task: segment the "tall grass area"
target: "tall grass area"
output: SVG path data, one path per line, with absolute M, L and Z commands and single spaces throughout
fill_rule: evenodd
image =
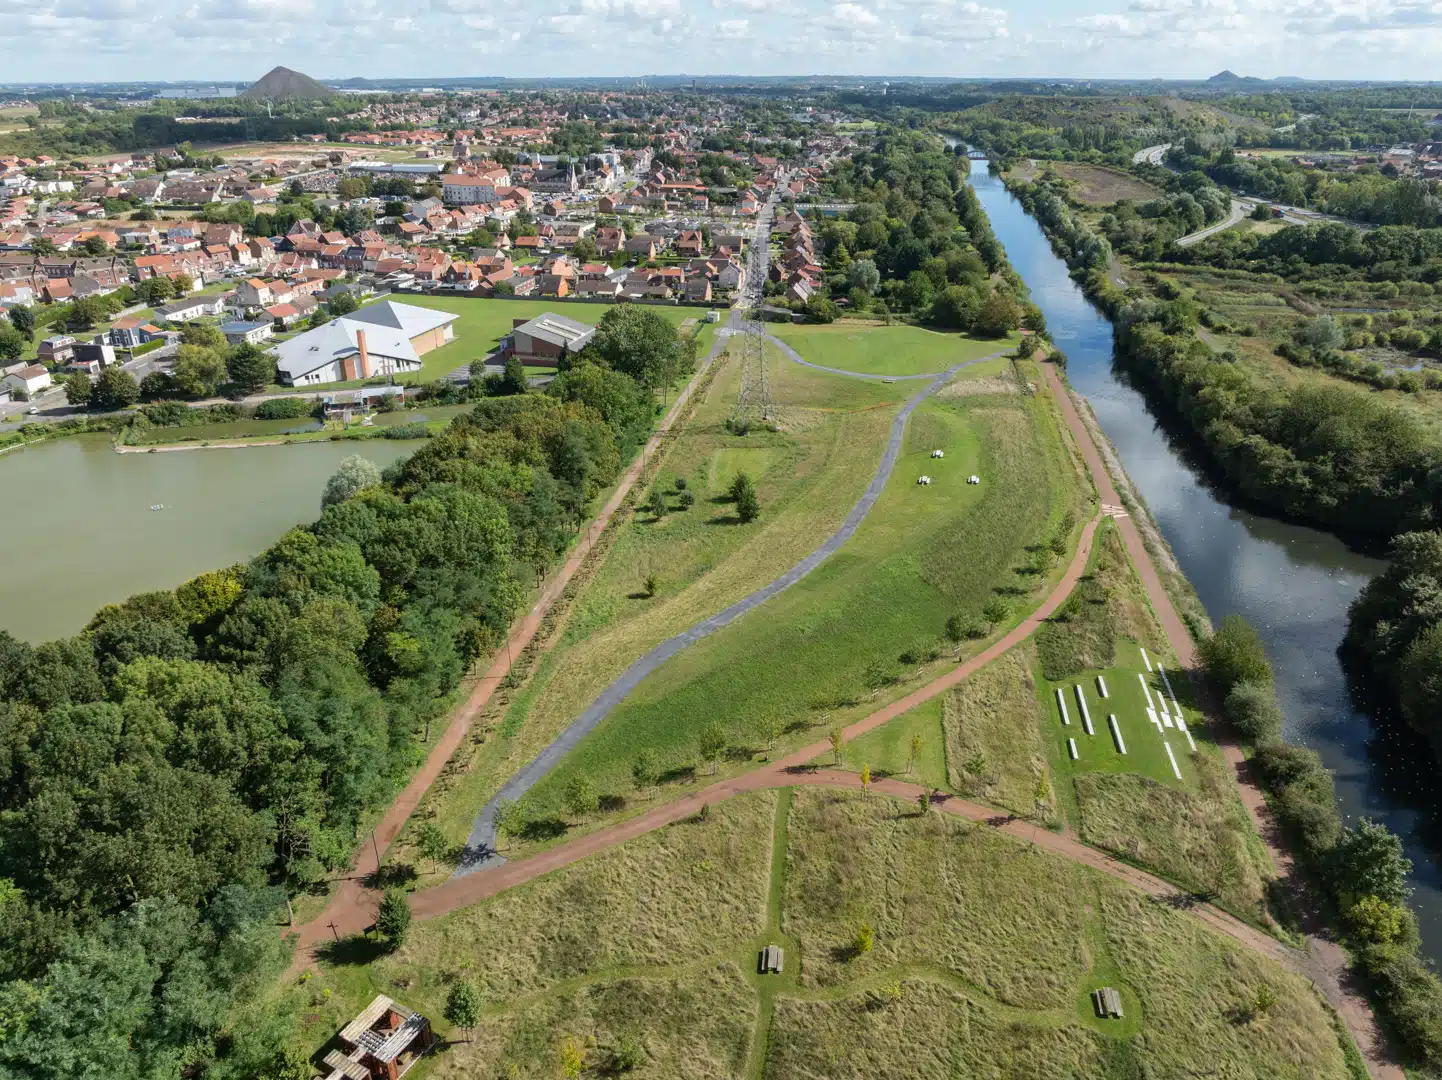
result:
M 1110 1080 L 1148 1076 L 1286 1077 L 1345 1080 L 1344 1054 L 1316 992 L 1302 980 L 1124 884 L 988 828 L 880 796 L 804 788 L 742 796 L 453 914 L 415 925 L 393 954 L 358 936 L 322 954 L 317 974 L 277 988 L 268 1005 L 289 1010 L 295 1048 L 314 1055 L 356 1011 L 382 992 L 430 1017 L 443 1042 L 420 1067 L 428 1078 L 562 1076 L 561 1048 L 575 1048 L 585 1076 L 629 1075 L 644 1080 L 766 1078 L 1024 1076 Z M 446 998 L 460 979 L 472 983 L 481 997 L 481 1023 L 471 1032 L 457 1031 L 444 1021 Z M 1089 1010 L 1088 993 L 1102 984 L 1122 992 L 1125 1020 L 1098 1021 Z M 779 941 L 787 948 L 784 975 L 757 975 L 756 949 Z M 1252 1008 L 1263 985 L 1276 997 L 1264 1017 Z M 862 924 L 872 931 L 868 951 L 854 947 Z
M 1111 879 L 1057 860 L 990 830 L 873 796 L 802 789 L 793 802 L 783 929 L 803 942 L 802 986 L 794 998 L 778 1000 L 772 1031 L 768 1078 L 914 1076 L 1140 1077 L 1147 1076 L 1348 1077 L 1344 1054 L 1324 1006 L 1306 982 Z M 1085 996 L 1099 984 L 1121 989 L 1129 1018 L 1126 1024 L 1094 1020 Z M 1262 1019 L 1251 1009 L 1263 984 L 1279 999 Z M 852 944 L 862 923 L 872 928 L 872 948 L 857 955 Z
M 1063 604 L 1036 634 L 1036 648 L 1044 677 L 1054 681 L 1073 677 L 1085 671 L 1112 667 L 1116 657 L 1118 639 L 1130 639 L 1160 660 L 1170 651 L 1152 613 L 1115 526 L 1108 520 L 1102 523 L 1087 574 Z
M 942 655 L 948 618 L 979 622 L 987 602 L 999 596 L 1018 607 L 1029 606 L 1038 575 L 1027 550 L 1043 544 L 1078 498 L 1074 471 L 1060 443 L 1049 408 L 1041 399 L 1013 395 L 927 401 L 913 416 L 900 462 L 872 512 L 849 543 L 798 584 L 670 661 L 637 689 L 527 799 L 538 816 L 560 811 L 560 794 L 575 775 L 585 775 L 599 791 L 625 796 L 631 791 L 631 764 L 643 749 L 655 754 L 662 770 L 687 770 L 696 763 L 698 734 L 711 723 L 720 726 L 733 753 L 744 757 L 767 744 L 777 727 L 806 737 L 806 729 L 827 724 L 836 712 L 862 706 L 900 681 L 908 669 Z M 916 483 L 923 472 L 935 478 L 929 488 Z M 980 486 L 965 483 L 971 473 L 982 477 Z M 935 448 L 947 454 L 940 462 L 929 456 Z
M 971 798 L 980 799 L 1050 825 L 1060 820 L 1053 780 L 1041 741 L 1041 727 L 1046 714 L 1039 704 L 1028 645 L 1024 645 L 1004 655 L 971 676 L 943 699 L 943 717 L 950 787 Z
M 528 683 L 516 692 L 495 732 L 473 750 L 458 781 L 433 795 L 427 808 L 453 844 L 464 841 L 476 813 L 509 776 L 538 753 L 634 660 L 662 641 L 736 601 L 784 571 L 832 533 L 866 488 L 884 451 L 889 426 L 908 388 L 829 377 L 789 363 L 771 366 L 772 390 L 781 421 L 776 432 L 757 427 L 741 437 L 724 427 L 738 395 L 740 360 L 728 360 L 667 454 L 651 487 L 662 492 L 669 511 L 659 519 L 639 500 L 596 573 L 579 594 L 560 637 Z M 766 511 L 757 522 L 741 525 L 726 494 L 738 469 L 751 475 Z M 683 491 L 691 494 L 695 504 L 683 507 Z M 648 579 L 657 587 L 654 595 L 646 595 Z

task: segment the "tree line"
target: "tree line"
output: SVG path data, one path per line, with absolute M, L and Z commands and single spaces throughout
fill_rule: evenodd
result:
M 1442 982 L 1419 954 L 1420 939 L 1415 916 L 1405 901 L 1412 891 L 1406 879 L 1412 868 L 1399 838 L 1382 824 L 1362 817 L 1354 827 L 1342 826 L 1331 775 L 1315 751 L 1286 743 L 1282 737 L 1282 713 L 1275 696 L 1272 671 L 1255 630 L 1238 615 L 1226 617 L 1215 635 L 1201 642 L 1200 654 L 1209 682 L 1223 704 L 1223 712 L 1253 748 L 1251 760 L 1270 797 L 1268 802 L 1288 835 L 1291 849 L 1305 866 L 1340 931 L 1376 1005 L 1412 1065 L 1422 1069 L 1442 1061 Z M 1404 558 L 1419 558 L 1434 574 L 1442 568 L 1442 537 L 1433 532 L 1424 539 L 1401 538 Z M 1374 599 L 1365 594 L 1356 604 L 1370 608 Z
M 615 315 L 605 345 L 571 366 L 550 391 L 486 399 L 409 457 L 381 472 L 363 458 L 348 459 L 326 487 L 320 519 L 293 529 L 253 560 L 103 608 L 76 637 L 31 646 L 0 631 L 0 1076 L 280 1076 L 291 1018 L 267 1014 L 260 995 L 287 959 L 274 925 L 277 907 L 349 863 L 362 815 L 385 803 L 423 756 L 428 726 L 443 717 L 466 669 L 500 643 L 535 579 L 565 550 L 593 497 L 619 474 L 625 450 L 655 415 L 654 398 L 627 370 L 684 376 L 686 351 L 673 328 L 628 346 L 624 331 L 663 318 L 647 311 Z M 261 1022 L 227 1026 L 237 1011 L 265 1014 Z

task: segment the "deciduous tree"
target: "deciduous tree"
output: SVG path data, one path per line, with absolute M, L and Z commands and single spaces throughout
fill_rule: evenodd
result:
M 446 1021 L 467 1032 L 467 1042 L 471 1042 L 471 1034 L 480 1021 L 482 1004 L 480 995 L 474 984 L 470 980 L 460 979 L 453 984 L 448 994 L 444 1014 Z

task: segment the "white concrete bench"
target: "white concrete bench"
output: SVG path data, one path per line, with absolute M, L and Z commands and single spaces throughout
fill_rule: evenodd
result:
M 1124 741 L 1115 714 L 1109 714 L 1108 719 L 1110 730 L 1119 753 L 1123 755 L 1127 753 Z
M 1077 701 L 1081 712 L 1084 729 L 1088 735 L 1093 735 L 1094 731 L 1087 704 L 1086 703 L 1083 690 L 1080 684 L 1075 684 L 1074 689 Z
M 1060 713 L 1061 721 L 1064 726 L 1069 726 L 1069 719 L 1065 701 L 1064 692 L 1059 686 L 1055 691 L 1057 703 Z

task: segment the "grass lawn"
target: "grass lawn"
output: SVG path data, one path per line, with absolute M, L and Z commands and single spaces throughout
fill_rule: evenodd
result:
M 772 333 L 796 349 L 804 359 L 820 365 L 861 373 L 899 376 L 941 372 L 962 361 L 979 358 L 1001 350 L 1011 351 L 1019 341 L 1019 335 L 1012 334 L 1000 339 L 976 338 L 954 333 L 944 333 L 908 325 L 885 326 L 843 321 L 827 325 L 778 324 L 770 328 Z
M 292 1040 L 316 1059 L 339 1027 L 378 992 L 430 1016 L 443 1045 L 414 1068 L 418 1077 L 555 1077 L 563 1044 L 580 1050 L 586 1076 L 612 1075 L 623 1040 L 640 1045 L 639 1062 L 626 1074 L 649 1080 L 696 1078 L 1063 1077 L 1091 1080 L 1144 1076 L 1300 1077 L 1347 1080 L 1343 1051 L 1320 999 L 1307 983 L 1123 884 L 992 830 L 877 796 L 801 788 L 743 796 L 451 915 L 413 926 L 401 949 L 388 955 L 363 938 L 347 939 L 322 957 L 318 975 L 280 989 L 265 1004 L 296 1017 Z M 462 977 L 476 983 L 483 1002 L 481 1023 L 467 1042 L 442 1019 L 448 988 Z M 1121 1022 L 1093 1018 L 1086 997 L 1099 984 L 1119 989 L 1127 1011 Z M 756 975 L 756 949 L 773 942 L 787 950 L 783 975 Z M 1264 1020 L 1248 1020 L 1246 1009 L 1264 982 L 1278 999 Z M 872 928 L 872 948 L 857 954 L 852 944 L 862 923 Z
M 629 664 L 659 642 L 736 601 L 788 568 L 835 530 L 874 474 L 905 387 L 840 379 L 787 363 L 772 368 L 772 390 L 782 420 L 776 433 L 754 428 L 747 436 L 732 435 L 723 428 L 737 397 L 741 364 L 728 359 L 664 461 L 659 480 L 672 511 L 658 522 L 648 511 L 637 511 L 623 524 L 603 564 L 577 598 L 560 640 L 541 662 L 532 680 L 513 697 L 495 735 L 476 747 L 455 783 L 433 796 L 438 822 L 455 844 L 465 839 L 477 811 L 510 774 L 536 754 Z M 753 525 L 738 525 L 724 496 L 736 472 L 744 469 L 755 480 L 765 512 Z M 682 478 L 697 502 L 683 510 L 675 485 Z M 641 596 L 647 576 L 658 579 L 655 597 Z
M 900 460 L 885 491 L 858 532 L 844 547 L 799 583 L 673 659 L 642 683 L 529 797 L 537 814 L 555 813 L 569 776 L 585 772 L 602 792 L 621 796 L 630 791 L 630 764 L 643 746 L 656 752 L 662 767 L 683 776 L 695 762 L 697 733 L 710 722 L 722 725 L 734 754 L 744 758 L 766 744 L 774 727 L 808 738 L 807 730 L 874 708 L 885 694 L 947 652 L 941 633 L 949 616 L 975 617 L 1000 592 L 1017 611 L 1031 606 L 1045 576 L 1036 572 L 1024 550 L 1048 539 L 1066 508 L 1076 508 L 1079 494 L 1047 402 L 1013 393 L 928 401 L 912 416 Z M 916 485 L 922 472 L 936 477 L 930 488 Z M 763 521 L 773 510 L 762 490 Z M 929 458 L 934 448 L 946 450 L 944 462 Z M 984 479 L 979 486 L 964 482 L 974 472 Z
M 612 305 L 551 300 L 494 300 L 471 298 L 408 295 L 389 298 L 399 303 L 456 313 L 461 316 L 454 325 L 455 340 L 425 355 L 421 371 L 409 377 L 407 381 L 430 382 L 489 354 L 512 329 L 515 319 L 527 320 L 549 311 L 586 324 L 597 324 Z M 688 317 L 695 317 L 697 308 L 655 306 L 655 310 L 677 325 Z
M 941 790 L 948 787 L 947 749 L 942 734 L 942 700 L 933 699 L 904 715 L 846 744 L 843 748 L 843 764 L 858 773 L 863 766 L 869 767 L 874 778 L 903 777 Z M 824 762 L 830 765 L 832 757 L 828 754 Z

